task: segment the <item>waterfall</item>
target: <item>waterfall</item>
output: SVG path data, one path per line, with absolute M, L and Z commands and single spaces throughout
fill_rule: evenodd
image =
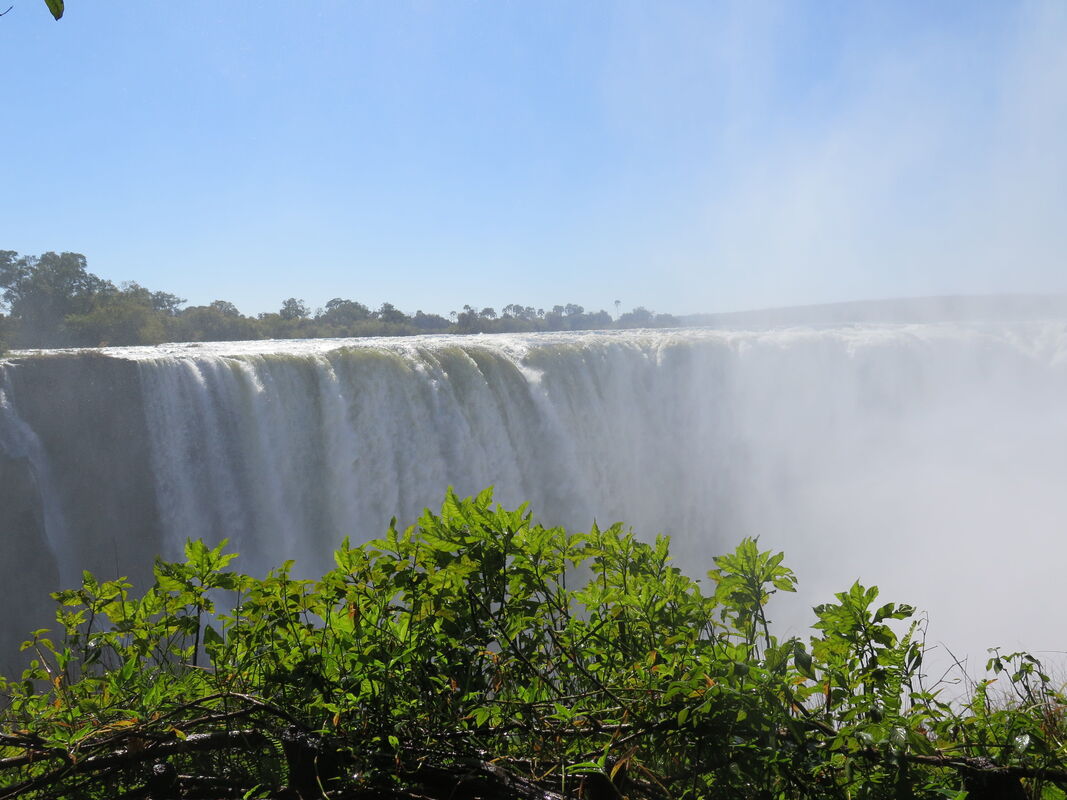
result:
M 410 523 L 424 506 L 438 504 L 448 484 L 468 495 L 492 483 L 502 504 L 529 502 L 542 521 L 582 528 L 623 519 L 643 536 L 671 533 L 681 566 L 698 575 L 743 535 L 760 535 L 762 546 L 783 549 L 801 577 L 802 595 L 778 620 L 798 632 L 810 619 L 810 607 L 857 579 L 882 585 L 884 594 L 928 608 L 946 639 L 955 631 L 973 631 L 978 644 L 1045 646 L 1040 624 L 1021 621 L 1055 602 L 1067 501 L 1067 324 L 1033 323 L 860 325 L 756 331 L 684 330 L 189 344 L 16 355 L 0 365 L 1 577 L 30 573 L 41 595 L 76 578 L 82 568 L 144 577 L 155 554 L 177 558 L 186 538 L 229 539 L 246 571 L 261 572 L 291 557 L 308 576 L 329 565 L 331 549 L 346 535 L 358 542 L 380 534 L 393 516 Z M 9 622 L 21 635 L 30 621 L 24 608 Z

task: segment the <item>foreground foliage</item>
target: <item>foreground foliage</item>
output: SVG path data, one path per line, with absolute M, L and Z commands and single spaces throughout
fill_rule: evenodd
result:
M 126 581 L 99 582 L 87 573 L 80 588 L 57 593 L 59 638 L 38 630 L 26 646 L 33 660 L 23 676 L 2 686 L 8 702 L 0 721 L 0 798 L 173 797 L 386 797 L 787 798 L 1064 797 L 1062 698 L 1030 655 L 993 656 L 989 675 L 963 703 L 950 704 L 921 681 L 921 631 L 910 606 L 877 603 L 877 589 L 854 585 L 817 609 L 812 640 L 779 641 L 771 634 L 765 610 L 772 593 L 793 591 L 796 576 L 774 555 L 745 539 L 732 554 L 715 559 L 709 593 L 671 564 L 666 538 L 644 545 L 619 526 L 579 534 L 535 524 L 526 511 L 494 508 L 489 491 L 465 500 L 449 492 L 439 515 L 426 510 L 416 526 L 359 547 L 341 546 L 334 569 L 317 582 L 292 578 L 290 562 L 261 580 L 228 570 L 234 555 L 190 541 L 185 563 L 156 563 L 154 585 L 138 597 Z M 993 680 L 1014 692 L 1014 702 L 992 702 Z

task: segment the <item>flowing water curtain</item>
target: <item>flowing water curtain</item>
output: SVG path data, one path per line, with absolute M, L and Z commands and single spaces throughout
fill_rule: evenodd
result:
M 83 356 L 0 367 L 5 377 L 4 441 L 40 442 L 31 457 L 46 513 L 72 521 L 62 567 L 76 576 L 89 558 L 106 575 L 131 541 L 175 557 L 189 535 L 215 541 L 225 536 L 259 569 L 293 557 L 308 574 L 320 569 L 342 535 L 358 541 L 378 533 L 392 515 L 409 522 L 450 483 L 466 494 L 492 483 L 504 503 L 531 502 L 549 521 L 579 529 L 624 518 L 645 536 L 669 532 L 684 563 L 699 563 L 745 534 L 796 554 L 809 578 L 813 601 L 862 570 L 873 556 L 885 561 L 886 582 L 928 608 L 938 601 L 936 573 L 958 573 L 958 591 L 982 605 L 998 562 L 1022 571 L 1021 552 L 1055 541 L 1066 502 L 1058 488 L 1067 478 L 1067 350 L 1062 323 L 983 327 L 965 325 L 859 326 L 742 332 L 684 331 L 423 338 L 337 342 L 257 342 L 108 350 L 109 357 Z M 982 606 L 985 616 L 1010 631 L 1007 612 Z M 1005 530 L 1022 546 L 991 554 Z M 104 446 L 87 433 L 103 428 L 119 432 Z M 1033 603 L 1042 580 L 1014 588 Z M 44 542 L 62 528 L 49 524 L 35 534 Z

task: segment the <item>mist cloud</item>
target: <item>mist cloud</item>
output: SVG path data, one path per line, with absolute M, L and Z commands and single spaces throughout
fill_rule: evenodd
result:
M 634 126 L 653 130 L 646 104 L 688 122 L 704 141 L 703 157 L 692 165 L 702 185 L 694 218 L 678 222 L 675 240 L 662 243 L 678 264 L 671 277 L 689 286 L 704 308 L 721 310 L 878 297 L 962 293 L 1067 291 L 1063 254 L 1067 249 L 1067 56 L 1067 7 L 1047 1 L 980 15 L 967 8 L 919 17 L 910 25 L 875 9 L 726 5 L 716 23 L 697 26 L 681 11 L 639 21 L 650 29 L 635 35 L 644 45 L 615 85 L 630 84 Z M 640 79 L 658 68 L 660 95 Z M 625 113 L 620 95 L 616 113 Z

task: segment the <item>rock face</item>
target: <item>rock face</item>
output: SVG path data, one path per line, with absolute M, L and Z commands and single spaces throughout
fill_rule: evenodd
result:
M 4 368 L 4 387 L 10 403 L 0 421 L 8 429 L 0 432 L 0 473 L 0 528 L 4 557 L 0 562 L 0 584 L 7 618 L 24 623 L 17 627 L 9 622 L 0 625 L 0 653 L 13 653 L 28 631 L 27 621 L 43 627 L 53 624 L 52 615 L 43 616 L 48 594 L 60 586 L 76 586 L 83 568 L 105 575 L 146 575 L 160 546 L 158 515 L 147 452 L 148 442 L 136 363 L 86 354 L 28 358 Z M 19 397 L 17 411 L 9 405 Z
M 149 441 L 137 364 L 130 361 L 90 353 L 24 359 L 10 369 L 9 391 L 18 403 L 17 415 L 35 438 L 47 464 L 35 465 L 32 455 L 21 459 L 25 466 L 42 466 L 48 482 L 36 484 L 38 532 L 35 539 L 49 539 L 48 532 L 39 528 L 48 518 L 45 507 L 51 506 L 58 524 L 53 547 L 62 547 L 65 553 L 56 553 L 57 567 L 65 579 L 78 577 L 82 565 L 109 572 L 127 569 L 158 552 L 160 535 L 152 473 L 149 467 Z
M 47 588 L 58 585 L 58 575 L 44 536 L 40 492 L 27 458 L 0 458 L 0 512 L 3 518 L 3 557 L 0 561 L 0 584 L 3 588 L 5 618 L 14 622 L 21 622 L 39 618 Z M 0 666 L 8 666 L 7 658 L 15 653 L 29 631 L 27 627 L 18 628 L 9 623 L 0 625 L 0 654 Z M 42 625 L 51 621 L 45 616 Z
M 186 537 L 229 538 L 247 572 L 263 571 L 291 557 L 305 575 L 323 568 L 343 535 L 360 541 L 380 534 L 394 513 L 406 525 L 425 506 L 438 504 L 447 485 L 466 495 L 492 484 L 505 505 L 529 501 L 545 522 L 580 527 L 623 519 L 644 534 L 670 533 L 688 571 L 701 575 L 714 555 L 746 535 L 762 535 L 762 545 L 785 549 L 809 593 L 799 598 L 796 625 L 809 622 L 803 611 L 862 575 L 927 608 L 940 598 L 930 590 L 954 575 L 953 595 L 969 597 L 994 629 L 979 631 L 982 646 L 999 642 L 995 631 L 1017 631 L 1019 616 L 1000 612 L 1004 597 L 1035 605 L 1053 576 L 1067 505 L 1067 328 L 1060 322 L 828 326 L 744 332 L 701 330 L 186 345 L 16 355 L 0 364 L 0 596 L 5 612 L 0 642 L 5 653 L 31 628 L 50 624 L 46 592 L 77 582 L 82 569 L 145 580 L 155 555 L 178 557 Z M 1029 568 L 995 599 L 981 588 Z M 1035 563 L 1032 552 L 1053 550 Z

